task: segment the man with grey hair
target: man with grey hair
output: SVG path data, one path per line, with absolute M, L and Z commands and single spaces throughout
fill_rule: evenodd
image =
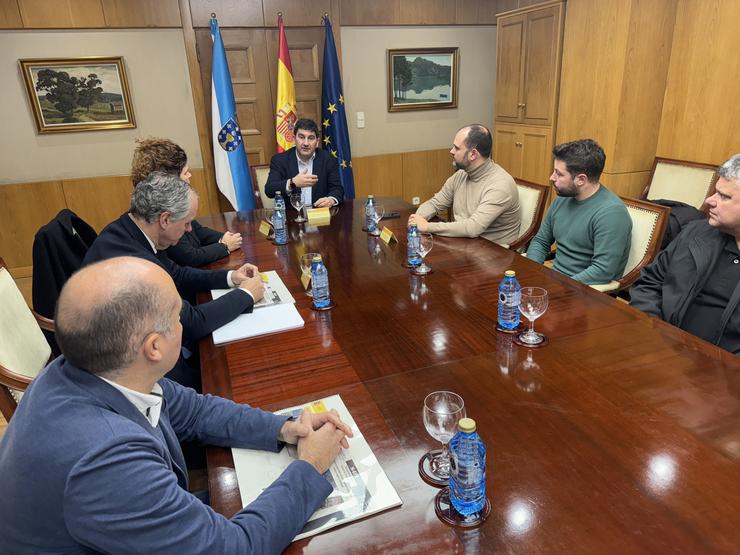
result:
M 735 354 L 740 354 L 740 250 L 740 154 L 735 154 L 720 167 L 714 194 L 705 200 L 708 210 L 708 219 L 690 222 L 653 263 L 643 269 L 640 277 L 631 290 L 631 304 L 643 311 L 664 320 Z
M 202 396 L 163 377 L 178 357 L 182 330 L 179 318 L 181 300 L 170 276 L 158 266 L 140 258 L 120 257 L 87 266 L 72 276 L 62 290 L 55 315 L 57 339 L 63 354 L 42 371 L 26 391 L 0 444 L 0 520 L 3 524 L 3 552 L 21 555 L 28 553 L 280 553 L 333 489 L 323 475 L 353 432 L 335 413 L 312 414 L 305 410 L 296 421 L 213 396 Z M 286 442 L 297 445 L 297 459 L 253 502 L 228 520 L 188 492 L 187 468 L 177 440 L 194 439 L 213 445 L 279 451 Z
M 185 232 L 189 230 L 198 208 L 198 196 L 191 186 L 177 176 L 161 172 L 153 172 L 132 191 L 130 211 L 104 228 L 87 253 L 82 266 L 117 256 L 136 256 L 158 264 L 171 275 L 183 300 L 181 318 L 184 330 L 183 337 L 187 349 L 194 349 L 198 341 L 244 312 L 251 312 L 254 304 L 263 297 L 263 285 L 257 267 L 248 263 L 233 271 L 219 270 L 207 270 L 178 266 L 166 254 L 167 248 L 177 243 Z M 197 292 L 233 286 L 233 291 L 215 300 L 195 306 L 187 301 L 193 301 Z
M 496 243 L 508 245 L 518 237 L 520 222 L 520 210 L 518 190 L 513 178 L 500 166 L 491 160 L 492 142 L 491 132 L 484 125 L 474 124 L 462 128 L 456 133 L 450 152 L 453 166 L 457 171 L 446 181 L 441 190 L 429 200 L 420 205 L 416 212 L 409 217 L 409 225 L 415 224 L 419 230 L 449 237 L 481 237 Z M 450 222 L 430 222 L 429 219 L 448 209 L 452 209 L 452 217 Z

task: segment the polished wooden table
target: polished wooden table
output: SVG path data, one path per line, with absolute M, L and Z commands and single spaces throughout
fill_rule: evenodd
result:
M 291 222 L 291 244 L 277 247 L 257 233 L 260 210 L 199 220 L 208 226 L 242 232 L 245 247 L 215 267 L 233 267 L 246 260 L 278 272 L 297 300 L 297 306 L 306 323 L 303 329 L 216 347 L 207 339 L 201 345 L 204 390 L 270 410 L 339 393 L 404 502 L 403 506 L 290 545 L 288 553 L 633 553 L 737 553 L 740 549 L 740 363 L 735 356 L 483 239 L 437 238 L 427 261 L 435 271 L 422 279 L 400 266 L 405 257 L 405 223 L 411 207 L 399 200 L 384 199 L 386 210 L 400 210 L 402 218 L 383 221 L 400 239 L 389 246 L 363 233 L 363 202 L 346 202 L 334 215 L 330 226 L 304 229 Z M 423 483 L 417 473 L 417 461 L 428 449 L 438 447 L 424 429 L 421 412 L 425 395 L 439 389 L 460 393 L 488 448 L 487 489 L 493 513 L 480 529 L 451 529 L 436 518 L 432 501 L 438 490 Z M 531 350 L 514 345 L 508 335 L 495 332 L 498 285 L 506 269 L 514 269 L 521 284 L 547 288 L 551 306 L 535 325 L 551 339 L 548 346 Z M 241 508 L 230 450 L 210 449 L 208 459 L 211 500 L 215 509 L 229 517 Z M 331 293 L 338 306 L 329 312 L 313 312 L 300 284 L 299 254 L 320 251 L 330 272 Z

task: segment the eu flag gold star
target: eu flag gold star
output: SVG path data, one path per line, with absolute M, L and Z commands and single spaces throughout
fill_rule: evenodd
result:
M 324 128 L 328 128 L 330 125 L 329 119 L 324 119 L 326 120 L 323 120 L 322 124 Z
M 325 145 L 329 145 L 330 143 L 330 138 L 328 135 L 324 137 L 323 141 Z
M 350 159 L 349 166 L 351 169 L 352 167 L 352 162 Z
M 347 164 L 345 160 L 342 160 L 340 166 L 343 168 L 347 168 Z
M 336 105 L 332 103 L 329 103 L 328 110 L 331 113 L 333 113 L 337 111 Z
M 335 150 L 331 150 L 331 155 L 335 158 L 337 158 L 337 151 Z
M 344 104 L 344 100 L 343 95 L 340 95 L 339 98 L 339 102 L 342 104 Z

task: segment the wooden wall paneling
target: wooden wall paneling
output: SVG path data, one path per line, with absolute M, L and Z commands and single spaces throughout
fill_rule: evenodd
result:
M 649 180 L 651 171 L 644 171 L 642 172 L 635 172 L 616 174 L 603 173 L 601 177 L 600 182 L 606 186 L 611 191 L 619 195 L 634 198 L 640 198 L 641 195 Z
M 285 27 L 310 27 L 317 26 L 322 24 L 322 17 L 324 13 L 328 13 L 333 25 L 338 24 L 338 14 L 333 13 L 332 0 L 313 0 L 309 3 L 304 0 L 263 0 L 263 8 L 265 27 L 277 27 L 277 13 L 282 11 L 283 17 L 283 22 Z M 336 18 L 337 23 L 334 23 Z
M 24 28 L 105 28 L 105 20 L 102 7 L 101 0 L 18 0 Z
M 150 27 L 181 27 L 181 21 L 178 0 L 102 0 L 102 7 L 107 27 L 133 28 Z
M 399 8 L 399 23 L 405 25 L 440 25 L 453 24 L 455 21 L 456 5 L 456 0 L 400 0 Z
M 133 186 L 129 175 L 123 176 L 107 176 L 62 180 L 62 186 L 66 206 L 83 219 L 99 233 L 106 225 L 119 217 L 130 209 L 130 198 Z
M 455 24 L 488 25 L 495 25 L 497 16 L 500 13 L 518 8 L 518 0 L 456 0 Z
M 210 27 L 210 13 L 216 13 L 220 28 L 229 27 L 261 27 L 265 25 L 261 0 L 189 0 L 192 22 L 194 27 Z
M 341 26 L 355 25 L 359 26 L 386 25 L 397 25 L 400 21 L 400 0 L 341 0 L 340 7 Z
M 522 144 L 521 148 L 522 152 L 521 178 L 539 184 L 548 184 L 552 169 L 551 161 L 552 157 L 552 129 L 548 127 L 521 127 Z
M 201 76 L 201 68 L 198 58 L 198 52 L 195 32 L 193 25 L 190 9 L 189 0 L 179 0 L 183 34 L 195 111 L 197 129 L 202 160 L 204 165 L 203 176 L 208 200 L 209 210 L 214 212 L 218 211 L 220 201 L 216 183 L 211 138 L 211 130 L 209 122 L 210 106 L 206 108 L 203 89 L 204 83 Z M 208 89 L 209 93 L 211 89 L 209 80 Z
M 356 198 L 360 199 L 372 194 L 378 197 L 383 196 L 404 197 L 402 165 L 402 154 L 398 153 L 353 158 L 352 163 L 355 186 Z
M 651 170 L 656 153 L 674 29 L 677 5 L 676 0 L 653 0 L 649 2 L 635 2 L 632 6 L 624 75 L 621 86 L 621 94 L 615 144 L 609 171 L 615 173 Z
M 738 109 L 737 92 L 740 88 L 740 58 L 737 54 L 740 45 L 735 25 L 729 22 L 740 22 L 740 2 L 734 0 L 679 1 L 673 39 L 657 149 L 658 156 L 676 159 L 692 160 L 712 164 L 720 164 L 740 149 L 738 130 L 740 126 L 740 113 Z
M 60 181 L 48 181 L 31 183 L 0 185 L 0 254 L 10 269 L 21 268 L 20 272 L 14 272 L 15 278 L 31 274 L 26 271 L 32 264 L 32 247 L 35 234 L 39 228 L 49 222 L 61 209 L 65 208 L 65 202 Z
M 441 189 L 444 182 L 453 174 L 452 159 L 448 149 L 440 149 L 430 151 L 406 152 L 402 154 L 403 196 L 404 200 L 410 202 L 413 196 L 419 196 L 422 202 L 428 199 Z
M 539 4 L 543 2 L 543 0 L 518 0 L 518 7 L 521 8 L 528 7 Z
M 520 127 L 515 125 L 502 125 L 497 123 L 494 128 L 493 133 L 493 158 L 495 162 L 501 166 L 514 177 L 520 177 L 522 169 L 522 146 L 520 136 Z
M 525 16 L 518 15 L 502 19 L 497 28 L 497 57 L 496 88 L 494 112 L 497 121 L 510 122 L 519 121 L 521 96 L 520 92 L 523 86 L 524 51 L 523 46 L 525 38 Z
M 22 28 L 23 26 L 21 15 L 17 2 L 17 0 L 0 0 L 0 29 L 15 29 Z
M 524 105 L 522 108 L 523 122 L 535 125 L 549 125 L 553 124 L 555 105 L 557 98 L 557 84 L 560 67 L 558 62 L 560 57 L 562 5 L 555 5 L 526 15 L 526 33 L 527 41 L 523 82 L 522 101 Z
M 193 188 L 199 195 L 199 205 L 197 213 L 197 217 L 203 217 L 221 212 L 217 204 L 216 209 L 212 209 L 209 195 L 208 186 L 203 168 L 190 168 L 191 174 L 192 174 L 190 183 Z

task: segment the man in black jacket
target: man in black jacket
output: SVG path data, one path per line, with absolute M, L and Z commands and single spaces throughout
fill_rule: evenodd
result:
M 719 168 L 715 194 L 705 200 L 709 210 L 708 220 L 691 221 L 665 251 L 661 252 L 653 263 L 644 269 L 631 291 L 631 304 L 643 311 L 664 320 L 735 354 L 740 354 L 740 236 L 740 154 L 736 154 Z
M 235 270 L 204 270 L 176 265 L 167 255 L 165 249 L 179 241 L 183 234 L 191 229 L 191 223 L 197 211 L 198 199 L 197 193 L 179 177 L 161 172 L 152 172 L 145 180 L 139 183 L 132 193 L 131 210 L 106 227 L 97 238 L 85 257 L 83 265 L 118 256 L 134 256 L 150 260 L 165 269 L 172 277 L 183 299 L 192 299 L 197 292 L 218 288 L 234 287 L 234 290 L 216 300 L 194 306 L 185 300 L 181 312 L 181 320 L 184 329 L 182 337 L 192 344 L 235 318 L 243 312 L 251 312 L 254 304 L 262 298 L 263 286 L 257 267 L 251 264 L 246 264 Z
M 342 202 L 344 195 L 344 190 L 341 184 L 336 156 L 333 152 L 317 149 L 319 142 L 319 134 L 317 124 L 309 119 L 299 119 L 294 126 L 296 146 L 272 157 L 265 192 L 269 198 L 274 198 L 277 192 L 281 192 L 287 204 L 290 204 L 290 195 L 300 192 L 306 206 L 323 207 L 335 206 Z

